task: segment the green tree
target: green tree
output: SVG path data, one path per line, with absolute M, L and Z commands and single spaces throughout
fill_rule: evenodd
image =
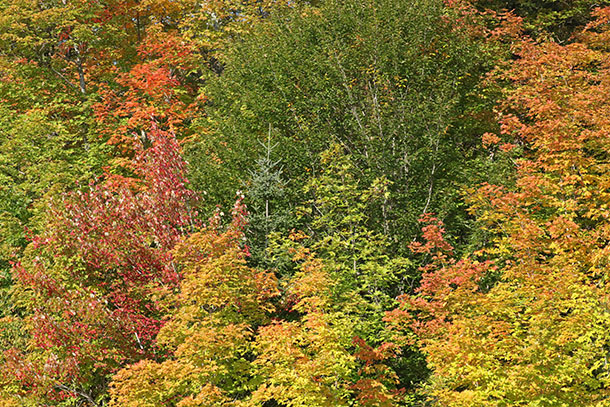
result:
M 323 168 L 319 175 L 311 179 L 304 188 L 304 195 L 311 198 L 298 211 L 297 223 L 304 226 L 304 231 L 298 240 L 299 244 L 311 251 L 324 268 L 324 278 L 332 282 L 332 287 L 324 295 L 325 306 L 315 312 L 323 312 L 326 318 L 334 318 L 342 339 L 357 337 L 362 349 L 369 349 L 370 354 L 378 353 L 379 359 L 365 361 L 393 376 L 398 373 L 399 384 L 388 381 L 386 390 L 402 387 L 412 393 L 416 385 L 427 377 L 428 371 L 421 355 L 408 345 L 396 353 L 384 349 L 389 338 L 385 333 L 383 318 L 385 312 L 396 307 L 395 296 L 411 292 L 418 279 L 417 267 L 407 258 L 392 253 L 391 246 L 384 234 L 371 230 L 372 216 L 387 197 L 389 181 L 381 177 L 368 185 L 354 177 L 352 157 L 344 153 L 340 145 L 335 145 L 321 155 L 320 161 Z M 294 261 L 290 261 L 291 252 L 295 250 L 287 239 L 274 239 L 270 248 L 272 259 L 282 281 L 288 292 L 301 272 L 299 268 L 293 269 Z M 366 380 L 367 373 L 355 373 L 359 362 L 355 358 L 351 363 L 356 379 Z M 355 344 L 344 344 L 343 349 L 353 356 L 357 353 Z M 283 316 L 288 320 L 295 316 L 289 313 Z M 369 389 L 368 385 L 364 385 L 363 390 Z
M 377 222 L 373 230 L 385 232 L 395 247 L 404 250 L 403 242 L 414 238 L 418 216 L 427 211 L 441 212 L 458 236 L 463 235 L 464 219 L 455 185 L 468 182 L 463 171 L 477 154 L 478 135 L 486 129 L 486 112 L 490 112 L 488 95 L 477 89 L 481 74 L 489 68 L 489 57 L 465 30 L 454 24 L 458 19 L 456 13 L 437 0 L 398 1 L 374 0 L 355 2 L 331 0 L 318 7 L 296 7 L 266 20 L 231 48 L 223 74 L 208 84 L 206 91 L 211 100 L 209 117 L 201 121 L 201 127 L 212 128 L 210 136 L 188 147 L 189 160 L 193 166 L 193 182 L 220 199 L 239 184 L 245 169 L 252 168 L 249 157 L 257 147 L 254 141 L 265 136 L 269 123 L 276 131 L 277 155 L 284 165 L 284 176 L 291 181 L 287 196 L 292 204 L 299 203 L 301 190 L 307 179 L 321 170 L 319 155 L 333 143 L 341 145 L 352 157 L 355 175 L 368 183 L 383 176 L 390 180 L 388 197 L 371 218 Z
M 248 226 L 246 234 L 251 255 L 250 262 L 262 266 L 270 264 L 266 252 L 269 245 L 269 234 L 277 232 L 286 232 L 294 221 L 293 216 L 290 212 L 286 200 L 287 183 L 282 176 L 283 168 L 280 161 L 275 161 L 273 155 L 278 143 L 271 145 L 271 127 L 270 127 L 267 142 L 263 144 L 264 150 L 262 156 L 256 160 L 256 167 L 245 186 L 245 194 L 247 201 L 249 213 L 248 218 Z

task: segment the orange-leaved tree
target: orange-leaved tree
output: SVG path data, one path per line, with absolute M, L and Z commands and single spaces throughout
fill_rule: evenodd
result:
M 443 406 L 495 406 L 518 405 L 555 406 L 607 406 L 610 395 L 610 368 L 608 361 L 610 346 L 610 287 L 608 283 L 608 260 L 610 252 L 610 142 L 610 54 L 607 41 L 610 30 L 610 8 L 595 10 L 596 19 L 572 44 L 522 42 L 518 47 L 517 56 L 503 78 L 514 83 L 501 109 L 501 135 L 486 135 L 485 142 L 515 159 L 516 177 L 514 186 L 483 185 L 471 194 L 472 210 L 495 237 L 493 244 L 458 261 L 451 260 L 450 248 L 442 239 L 442 227 L 435 220 L 425 227 L 427 243 L 415 246 L 415 250 L 432 255 L 433 261 L 425 270 L 418 295 L 402 297 L 401 306 L 386 318 L 404 341 L 418 340 L 434 372 L 426 389 L 431 401 Z
M 163 1 L 140 0 L 133 7 L 137 31 L 137 46 L 127 69 L 118 64 L 108 69 L 113 80 L 101 85 L 100 100 L 93 107 L 103 134 L 108 137 L 109 143 L 118 147 L 120 156 L 130 152 L 133 144 L 141 138 L 145 140 L 152 119 L 165 130 L 173 132 L 185 138 L 207 132 L 209 125 L 203 118 L 203 106 L 207 99 L 203 86 L 209 78 L 221 74 L 224 69 L 223 54 L 237 36 L 249 31 L 257 21 L 267 16 L 271 11 L 287 5 L 285 0 L 246 1 L 220 0 L 201 2 L 193 0 Z

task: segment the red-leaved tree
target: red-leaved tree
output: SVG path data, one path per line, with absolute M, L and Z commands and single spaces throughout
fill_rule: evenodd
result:
M 95 406 L 97 396 L 103 393 L 110 374 L 122 366 L 144 358 L 159 358 L 154 340 L 161 326 L 164 313 L 164 298 L 177 287 L 180 277 L 173 264 L 170 249 L 197 225 L 193 205 L 197 200 L 195 194 L 188 189 L 184 162 L 174 135 L 153 127 L 148 136 L 153 144 L 148 149 L 139 143 L 133 162 L 134 177 L 127 177 L 109 174 L 102 181 L 65 196 L 49 208 L 48 224 L 44 233 L 33 238 L 22 261 L 13 266 L 16 279 L 15 299 L 27 312 L 26 323 L 30 337 L 27 355 L 15 348 L 6 355 L 5 371 L 23 397 L 35 397 L 40 400 L 60 400 L 71 397 L 81 398 Z

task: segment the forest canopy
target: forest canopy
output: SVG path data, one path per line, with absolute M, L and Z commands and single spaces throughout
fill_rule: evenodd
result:
M 610 288 L 606 287 L 610 245 L 610 1 L 377 0 L 205 0 L 0 0 L 0 406 L 118 407 L 529 406 L 610 406 Z

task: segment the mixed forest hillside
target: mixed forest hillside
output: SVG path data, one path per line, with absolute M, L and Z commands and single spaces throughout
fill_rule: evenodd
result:
M 361 407 L 610 406 L 610 1 L 379 0 L 0 0 L 0 407 L 215 407 Z

